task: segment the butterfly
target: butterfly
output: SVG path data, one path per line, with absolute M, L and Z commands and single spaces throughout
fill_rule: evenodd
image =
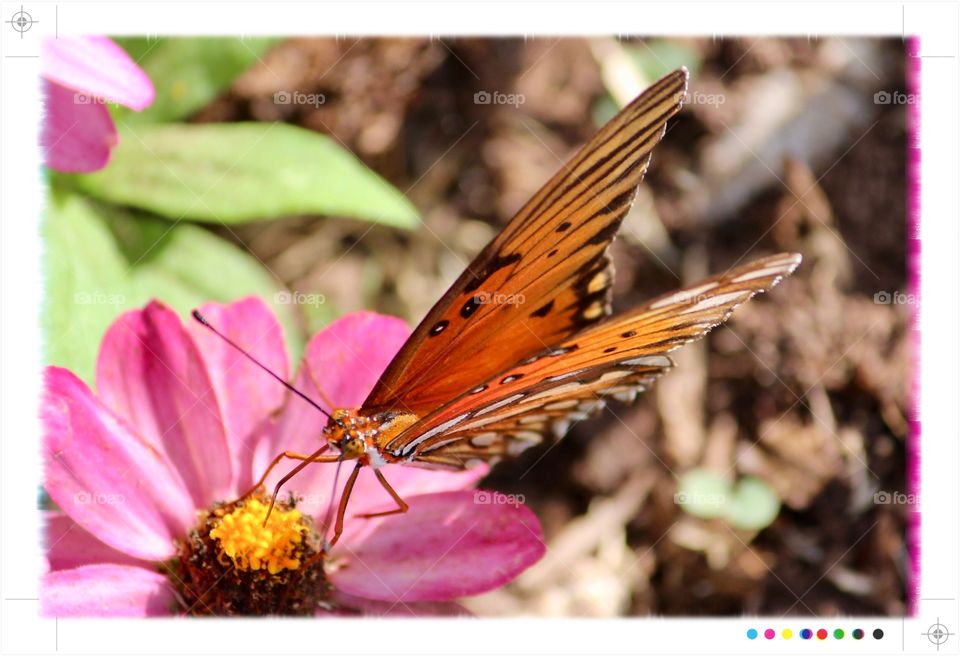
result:
M 312 454 L 279 453 L 248 495 L 259 489 L 275 466 L 287 459 L 300 461 L 274 488 L 274 498 L 287 480 L 311 463 L 357 461 L 340 496 L 331 547 L 340 538 L 350 494 L 361 468 L 369 466 L 397 507 L 368 517 L 404 513 L 409 506 L 390 485 L 382 471 L 384 464 L 400 464 L 458 470 L 516 455 L 602 408 L 610 397 L 631 400 L 674 365 L 667 353 L 702 336 L 727 319 L 737 306 L 778 283 L 801 263 L 800 254 L 784 253 L 761 258 L 618 314 L 611 314 L 612 263 L 608 250 L 651 162 L 652 150 L 665 134 L 667 121 L 679 112 L 687 89 L 688 71 L 679 68 L 653 84 L 614 117 L 530 199 L 497 236 L 477 256 L 415 329 L 360 407 L 328 411 L 262 366 L 278 380 L 326 415 L 325 443 Z M 195 311 L 195 318 L 213 331 L 221 334 Z

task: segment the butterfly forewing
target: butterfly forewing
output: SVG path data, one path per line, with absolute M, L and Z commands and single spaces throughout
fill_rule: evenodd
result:
M 685 68 L 669 74 L 650 87 L 604 127 L 520 211 L 470 265 L 424 319 L 390 365 L 365 402 L 364 412 L 401 411 L 422 417 L 453 398 L 551 344 L 558 343 L 609 314 L 611 274 L 607 250 L 633 200 L 637 187 L 649 164 L 651 151 L 664 134 L 667 120 L 679 111 L 688 80 Z
M 535 443 L 552 426 L 583 418 L 611 396 L 631 398 L 673 365 L 667 353 L 701 336 L 727 319 L 735 308 L 756 294 L 774 286 L 800 264 L 800 255 L 785 253 L 756 260 L 682 290 L 658 297 L 632 310 L 595 323 L 553 347 L 542 350 L 463 393 L 382 446 L 388 455 L 428 466 L 463 467 L 474 461 L 489 461 L 504 455 L 512 455 Z

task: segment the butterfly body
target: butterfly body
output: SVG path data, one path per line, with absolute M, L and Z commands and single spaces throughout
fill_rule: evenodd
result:
M 323 430 L 324 436 L 328 444 L 341 454 L 342 460 L 358 460 L 363 464 L 377 469 L 387 464 L 401 461 L 389 453 L 382 451 L 380 446 L 383 440 L 390 440 L 417 421 L 416 417 L 407 413 L 384 412 L 368 415 L 362 414 L 362 408 L 338 408 L 332 412 L 327 424 Z
M 674 365 L 667 353 L 700 337 L 726 320 L 737 306 L 774 286 L 801 263 L 799 254 L 783 253 L 762 257 L 615 315 L 611 314 L 612 263 L 608 251 L 650 163 L 652 150 L 665 133 L 667 120 L 679 112 L 687 90 L 687 71 L 681 68 L 657 81 L 612 119 L 546 183 L 482 251 L 422 320 L 359 408 L 334 410 L 328 417 L 324 444 L 314 455 L 280 453 L 269 468 L 285 457 L 303 461 L 277 484 L 277 488 L 309 463 L 357 460 L 341 497 L 333 543 L 341 533 L 346 504 L 360 468 L 369 465 L 398 505 L 390 514 L 408 509 L 379 470 L 390 463 L 459 470 L 513 456 L 551 436 L 562 436 L 569 425 L 603 408 L 609 399 L 631 400 Z

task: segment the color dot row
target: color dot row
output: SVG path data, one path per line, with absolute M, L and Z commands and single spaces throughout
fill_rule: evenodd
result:
M 826 629 L 821 628 L 815 632 L 810 629 L 802 629 L 799 633 L 799 637 L 804 640 L 809 640 L 815 637 L 820 640 L 826 640 L 830 634 Z M 860 640 L 864 638 L 865 634 L 863 630 L 858 628 L 851 631 L 850 636 L 856 640 Z M 777 635 L 774 629 L 768 628 L 763 631 L 763 637 L 769 640 L 773 640 Z M 794 633 L 792 629 L 787 628 L 782 630 L 781 635 L 782 638 L 788 640 L 794 637 Z M 760 634 L 757 629 L 750 628 L 747 632 L 748 639 L 753 640 L 757 639 Z M 833 632 L 833 637 L 838 640 L 843 639 L 846 635 L 843 629 L 835 629 Z M 872 635 L 874 639 L 879 640 L 883 638 L 884 634 L 883 630 L 878 628 L 873 631 Z

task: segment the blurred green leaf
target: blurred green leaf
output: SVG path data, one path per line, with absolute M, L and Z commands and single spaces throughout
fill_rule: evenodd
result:
M 715 518 L 722 515 L 730 493 L 730 486 L 728 481 L 718 474 L 702 469 L 692 469 L 681 476 L 678 481 L 675 501 L 688 513 L 696 517 L 707 519 Z
M 347 216 L 409 229 L 419 221 L 416 210 L 401 193 L 327 136 L 286 124 L 240 123 L 232 124 L 162 125 L 120 129 L 121 141 L 107 167 L 100 172 L 76 177 L 78 186 L 94 197 L 151 211 L 172 219 L 190 219 L 228 224 L 298 214 L 318 214 Z
M 680 476 L 677 483 L 676 501 L 687 514 L 703 519 L 721 518 L 735 528 L 746 530 L 760 530 L 770 525 L 779 514 L 780 500 L 776 493 L 767 483 L 756 477 L 747 476 L 732 485 L 723 475 L 701 468 L 695 468 Z
M 283 325 L 291 358 L 295 362 L 302 352 L 303 340 L 296 323 L 293 307 L 284 301 L 284 291 L 251 255 L 200 227 L 187 224 L 173 226 L 161 219 L 96 205 L 78 196 L 65 194 L 49 205 L 45 222 L 47 289 L 44 313 L 48 362 L 69 368 L 91 383 L 101 338 L 112 321 L 124 310 L 141 307 L 154 298 L 169 304 L 187 321 L 190 310 L 207 301 L 227 302 L 255 294 L 270 304 Z
M 151 78 L 156 89 L 156 98 L 150 107 L 139 113 L 126 109 L 118 109 L 116 114 L 120 121 L 136 125 L 147 123 L 168 122 L 186 118 L 208 104 L 229 87 L 239 75 L 259 60 L 266 51 L 279 40 L 274 38 L 229 38 L 192 37 L 188 38 L 122 38 L 116 40 Z
M 47 363 L 68 367 L 86 381 L 92 382 L 95 361 L 102 336 L 115 317 L 130 305 L 126 263 L 107 227 L 91 209 L 88 203 L 76 196 L 64 195 L 50 200 L 43 227 L 46 249 L 44 266 L 46 279 L 43 318 Z
M 699 51 L 691 46 L 679 41 L 662 39 L 657 39 L 629 45 L 628 51 L 637 67 L 651 82 L 682 66 L 686 66 L 693 78 L 698 74 L 702 63 Z
M 780 500 L 775 491 L 764 481 L 756 477 L 748 476 L 737 482 L 729 502 L 724 508 L 724 517 L 729 523 L 737 528 L 745 530 L 760 530 L 767 527 L 776 519 L 780 509 Z
M 603 126 L 615 116 L 621 108 L 613 98 L 609 95 L 605 94 L 599 98 L 593 105 L 591 111 L 592 117 L 595 125 L 599 126 Z

